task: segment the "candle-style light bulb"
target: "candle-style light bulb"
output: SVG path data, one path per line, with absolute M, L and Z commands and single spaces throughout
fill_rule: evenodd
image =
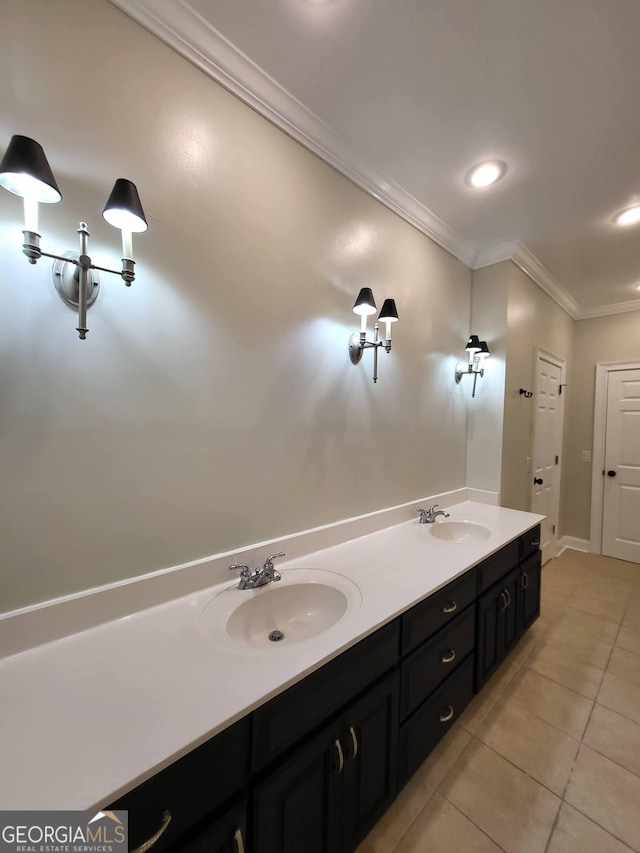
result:
M 123 228 L 121 231 L 122 237 L 122 259 L 128 259 L 133 260 L 132 243 L 132 230 Z
M 33 194 L 26 194 L 23 199 L 24 205 L 24 230 L 38 234 L 38 200 Z

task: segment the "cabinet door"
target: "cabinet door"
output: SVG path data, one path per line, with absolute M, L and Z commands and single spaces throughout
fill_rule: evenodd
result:
M 340 799 L 345 761 L 340 725 L 336 723 L 325 728 L 308 743 L 300 747 L 256 788 L 254 806 L 253 853 L 337 853 L 340 849 Z
M 209 828 L 181 847 L 182 853 L 248 853 L 246 829 L 246 803 L 243 801 L 235 807 L 231 808 L 216 819 Z
M 503 593 L 503 587 L 499 584 L 485 593 L 478 599 L 477 610 L 475 656 L 475 691 L 478 692 L 483 685 L 500 664 L 502 657 L 502 640 L 501 636 L 502 622 L 502 610 L 507 606 Z
M 526 631 L 538 617 L 540 613 L 541 573 L 541 552 L 539 551 L 522 564 L 520 576 L 521 586 L 521 604 L 522 630 Z
M 399 673 L 395 672 L 363 696 L 343 715 L 343 732 L 342 741 L 345 754 L 345 768 L 342 806 L 344 850 L 354 850 L 395 798 L 397 791 L 397 766 L 399 711 Z
M 501 621 L 500 632 L 500 656 L 501 660 L 515 647 L 522 633 L 521 606 L 520 594 L 521 588 L 521 580 L 520 571 L 518 567 L 508 574 L 498 585 L 506 602 L 506 606 L 500 608 L 500 617 Z

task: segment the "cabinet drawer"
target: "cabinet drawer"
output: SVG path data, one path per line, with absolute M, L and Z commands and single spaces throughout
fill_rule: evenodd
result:
M 417 769 L 439 741 L 454 723 L 473 696 L 473 655 L 470 655 L 465 661 L 440 687 L 400 728 L 399 755 L 399 780 L 401 787 Z
M 437 633 L 434 637 L 412 653 L 402 664 L 401 673 L 401 719 L 405 718 L 421 704 L 438 686 L 446 678 L 452 673 L 473 649 L 475 632 L 475 607 L 472 605 L 450 624 Z
M 484 560 L 477 567 L 477 573 L 478 581 L 477 592 L 480 593 L 487 589 L 497 582 L 506 574 L 517 565 L 520 559 L 520 547 L 519 540 L 514 540 L 497 552 Z
M 519 537 L 519 560 L 521 561 L 533 554 L 540 548 L 540 536 L 541 532 L 540 525 L 536 526 Z
M 233 807 L 230 807 L 217 817 L 201 832 L 180 844 L 180 853 L 237 853 L 247 849 L 247 814 L 246 803 L 244 800 Z
M 399 620 L 394 620 L 306 678 L 256 710 L 253 715 L 253 745 L 252 764 L 254 771 L 262 767 L 288 747 L 323 723 L 375 680 L 397 664 L 399 655 Z
M 112 804 L 109 809 L 128 809 L 129 847 L 133 850 L 154 836 L 163 824 L 165 812 L 172 817 L 165 830 L 153 846 L 154 853 L 164 850 L 189 831 L 201 820 L 213 812 L 225 800 L 237 793 L 247 784 L 249 773 L 249 741 L 250 733 L 249 716 L 241 720 Z
M 476 597 L 476 574 L 474 568 L 442 589 L 436 592 L 404 614 L 402 618 L 402 654 L 406 655 L 441 628 L 460 614 Z

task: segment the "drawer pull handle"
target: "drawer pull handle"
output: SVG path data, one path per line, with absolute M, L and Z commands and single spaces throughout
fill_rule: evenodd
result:
M 351 737 L 352 743 L 352 753 L 350 757 L 352 760 L 355 759 L 358 753 L 358 742 L 356 734 L 353 726 L 349 726 L 349 732 Z
M 447 664 L 452 662 L 456 659 L 456 654 L 455 650 L 451 649 L 448 654 L 444 654 L 441 658 L 441 662 Z
M 540 540 L 538 539 L 536 540 L 532 540 L 530 543 L 531 546 L 539 546 L 540 544 Z
M 508 603 L 505 595 L 505 591 L 500 592 L 500 601 L 501 603 L 500 608 L 501 612 L 503 612 L 507 609 L 508 605 Z
M 523 589 L 527 589 L 529 585 L 529 580 L 528 576 L 526 572 L 522 572 L 521 584 Z
M 338 776 L 342 773 L 344 766 L 344 757 L 342 747 L 339 739 L 336 739 L 334 745 L 336 749 L 338 757 L 338 766 L 333 770 Z
M 453 718 L 454 714 L 454 710 L 452 706 L 448 704 L 447 708 L 447 712 L 439 714 L 439 718 L 440 722 L 445 722 L 449 721 Z
M 457 604 L 455 601 L 451 601 L 442 607 L 442 612 L 446 614 L 455 612 L 457 609 Z
M 132 853 L 145 853 L 155 845 L 164 833 L 172 819 L 172 814 L 167 810 L 162 814 L 161 825 L 154 835 L 133 850 Z
M 233 838 L 236 848 L 236 853 L 245 853 L 245 849 L 243 839 L 242 831 L 239 827 L 235 831 Z

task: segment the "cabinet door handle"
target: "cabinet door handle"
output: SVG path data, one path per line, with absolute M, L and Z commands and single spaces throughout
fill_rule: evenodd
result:
M 503 613 L 506 610 L 508 605 L 507 600 L 505 595 L 505 591 L 502 591 L 499 597 L 501 602 L 500 609 Z
M 358 753 L 358 742 L 357 738 L 356 733 L 353 726 L 349 726 L 349 732 L 351 737 L 352 745 L 352 752 L 351 757 L 350 755 L 351 760 L 355 759 Z
M 509 607 L 511 603 L 511 597 L 510 592 L 506 587 L 504 591 L 506 601 L 506 605 L 505 609 Z
M 455 612 L 457 609 L 457 604 L 455 601 L 451 601 L 442 607 L 442 612 L 446 614 Z
M 236 848 L 236 853 L 245 853 L 245 849 L 243 839 L 242 831 L 239 827 L 235 831 L 233 838 Z
M 163 812 L 160 826 L 154 835 L 133 850 L 132 853 L 145 853 L 154 846 L 164 833 L 172 819 L 172 814 L 167 810 Z
M 533 546 L 539 546 L 540 544 L 540 540 L 538 539 L 530 542 L 530 545 Z
M 334 768 L 334 772 L 338 775 L 342 773 L 344 766 L 344 757 L 341 743 L 339 739 L 337 738 L 334 743 L 337 752 L 338 758 L 338 764 L 337 768 Z
M 454 710 L 452 706 L 448 704 L 447 708 L 447 712 L 439 714 L 439 718 L 440 722 L 446 722 L 452 719 L 454 715 Z
M 449 652 L 441 656 L 441 662 L 447 664 L 453 662 L 456 657 L 456 652 L 452 648 Z
M 522 573 L 521 581 L 521 585 L 523 589 L 527 589 L 529 585 L 529 580 L 528 576 L 526 572 Z

